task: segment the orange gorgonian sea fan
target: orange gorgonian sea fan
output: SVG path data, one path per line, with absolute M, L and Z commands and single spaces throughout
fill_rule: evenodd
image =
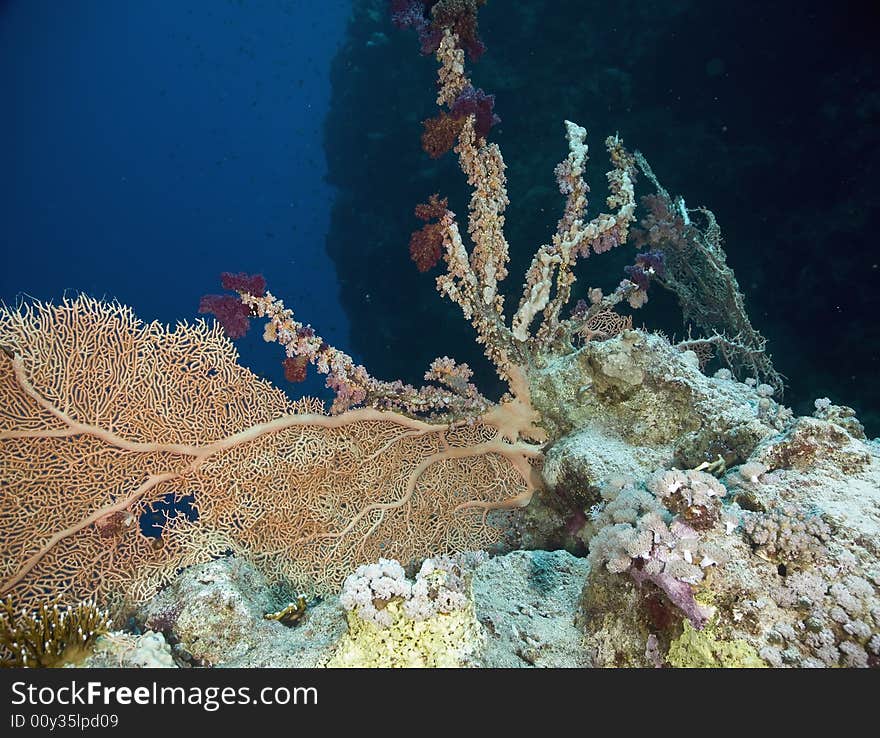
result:
M 81 297 L 56 304 L 28 303 L 18 309 L 0 308 L 0 575 L 0 594 L 29 610 L 48 598 L 69 602 L 90 598 L 121 606 L 145 600 L 184 567 L 232 552 L 248 557 L 274 581 L 283 580 L 321 592 L 333 591 L 352 568 L 382 556 L 407 561 L 445 552 L 492 547 L 501 531 L 486 522 L 487 510 L 524 504 L 530 495 L 528 452 L 504 440 L 496 427 L 486 422 L 436 424 L 368 407 L 328 416 L 318 400 L 290 401 L 284 393 L 237 363 L 237 352 L 218 325 L 180 323 L 174 328 L 138 320 L 129 307 Z M 168 513 L 183 498 L 192 499 L 192 515 Z M 145 534 L 140 524 L 146 517 L 158 522 L 158 536 Z

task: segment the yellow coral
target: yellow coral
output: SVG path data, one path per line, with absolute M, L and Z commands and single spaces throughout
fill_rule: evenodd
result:
M 384 610 L 392 615 L 392 622 L 389 628 L 361 619 L 354 610 L 348 613 L 349 631 L 341 640 L 334 654 L 326 665 L 331 668 L 451 668 L 463 666 L 469 656 L 478 650 L 482 641 L 482 629 L 475 616 L 473 604 L 466 608 L 449 613 L 439 613 L 425 620 L 413 620 L 405 615 L 401 599 L 394 599 Z
M 766 668 L 767 664 L 761 659 L 755 649 L 743 639 L 724 640 L 717 635 L 711 623 L 702 631 L 695 630 L 688 621 L 684 621 L 684 632 L 671 644 L 666 658 L 670 665 L 677 668 Z

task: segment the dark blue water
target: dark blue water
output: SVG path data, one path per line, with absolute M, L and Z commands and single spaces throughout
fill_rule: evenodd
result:
M 218 291 L 221 270 L 264 272 L 270 289 L 335 345 L 348 345 L 348 323 L 340 308 L 335 270 L 325 253 L 325 237 L 332 190 L 323 182 L 325 167 L 321 131 L 330 93 L 328 69 L 342 37 L 349 0 L 177 0 L 166 2 L 139 0 L 0 0 L 0 172 L 0 254 L 0 298 L 10 305 L 22 294 L 55 301 L 67 290 L 114 298 L 133 307 L 142 320 L 195 320 L 200 295 Z M 246 364 L 284 386 L 280 347 L 264 345 L 257 330 L 238 343 Z

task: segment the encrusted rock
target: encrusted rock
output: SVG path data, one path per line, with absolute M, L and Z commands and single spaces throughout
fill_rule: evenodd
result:
M 591 665 L 591 659 L 583 644 L 583 633 L 576 621 L 581 590 L 590 567 L 585 559 L 575 557 L 564 551 L 517 551 L 507 555 L 494 558 L 479 567 L 474 573 L 473 588 L 477 618 L 483 626 L 485 641 L 483 655 L 473 665 L 496 668 L 523 667 L 583 667 Z
M 245 560 L 233 557 L 221 559 L 187 569 L 170 585 L 140 609 L 137 619 L 148 627 L 161 629 L 173 644 L 178 661 L 196 666 L 314 666 L 329 655 L 329 649 L 346 627 L 337 604 L 317 604 L 293 628 L 276 621 L 264 619 L 264 614 L 278 611 L 284 605 L 269 588 L 264 577 Z

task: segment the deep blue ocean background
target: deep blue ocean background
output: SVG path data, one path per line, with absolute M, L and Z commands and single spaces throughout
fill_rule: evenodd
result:
M 263 272 L 272 291 L 325 338 L 364 362 L 377 377 L 418 382 L 431 357 L 447 354 L 471 363 L 485 392 L 497 395 L 499 385 L 459 310 L 435 294 L 433 276 L 418 274 L 407 256 L 413 206 L 438 191 L 463 218 L 468 191 L 452 154 L 433 162 L 420 149 L 421 120 L 434 115 L 434 60 L 419 56 L 416 35 L 392 28 L 384 0 L 0 0 L 0 299 L 11 305 L 24 294 L 47 301 L 77 290 L 129 303 L 143 320 L 195 320 L 200 296 L 218 291 L 221 271 Z M 790 379 L 784 401 L 802 415 L 819 396 L 854 407 L 871 435 L 880 434 L 880 269 L 874 225 L 880 215 L 880 84 L 878 8 L 866 4 L 784 0 L 739 3 L 703 1 L 491 0 L 480 11 L 480 33 L 489 50 L 471 69 L 475 83 L 496 94 L 501 123 L 490 135 L 505 152 L 511 201 L 507 222 L 512 261 L 506 292 L 518 300 L 522 270 L 553 229 L 562 204 L 551 173 L 565 153 L 562 119 L 574 119 L 589 130 L 594 210 L 603 197 L 604 137 L 619 130 L 628 146 L 643 150 L 666 188 L 716 212 L 754 326 L 767 336 L 776 367 Z M 294 387 L 283 381 L 280 347 L 263 343 L 258 329 L 237 342 L 244 364 L 296 395 L 322 392 L 320 377 Z M 578 285 L 614 286 L 634 252 L 628 247 L 584 264 Z M 656 293 L 635 322 L 682 336 L 680 311 L 670 296 Z
M 116 299 L 133 307 L 140 318 L 168 323 L 196 319 L 200 295 L 221 291 L 218 276 L 223 271 L 263 272 L 270 280 L 270 289 L 337 346 L 348 346 L 348 322 L 340 307 L 335 270 L 324 250 L 332 191 L 324 181 L 326 168 L 321 129 L 328 105 L 330 62 L 340 43 L 350 5 L 347 0 L 182 0 L 151 2 L 140 0 L 0 0 L 0 171 L 4 172 L 0 189 L 0 299 L 13 305 L 20 294 L 56 301 L 68 290 Z M 284 386 L 280 346 L 264 344 L 256 330 L 237 343 L 248 366 Z M 296 389 L 315 391 L 320 381 Z

